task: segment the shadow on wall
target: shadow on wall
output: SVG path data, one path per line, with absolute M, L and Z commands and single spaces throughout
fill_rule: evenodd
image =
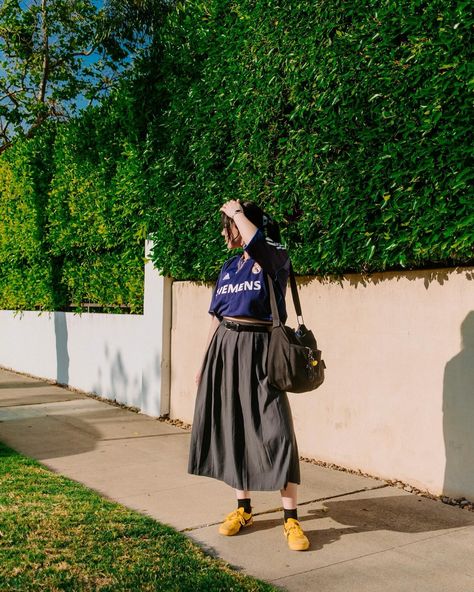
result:
M 129 380 L 124 361 L 123 360 L 121 351 L 119 350 L 110 359 L 107 345 L 105 351 L 105 355 L 110 368 L 110 380 L 112 391 L 112 396 L 115 401 L 124 404 L 131 404 L 129 401 L 128 391 L 129 385 Z
M 161 390 L 158 386 L 161 382 L 162 374 L 162 362 L 160 354 L 157 351 L 154 356 L 150 373 L 153 378 L 150 385 L 148 374 L 143 373 L 142 376 L 141 401 L 141 408 L 144 412 L 153 416 L 159 416 L 162 414 L 161 401 L 160 397 L 164 396 Z M 164 414 L 165 415 L 170 411 L 165 409 Z
M 102 398 L 132 407 L 151 415 L 159 415 L 159 400 L 160 392 L 156 385 L 155 375 L 159 380 L 161 376 L 161 359 L 159 354 L 155 354 L 150 375 L 143 371 L 130 376 L 127 370 L 127 364 L 120 349 L 112 354 L 107 343 L 104 348 L 105 364 L 97 369 L 97 378 L 92 387 L 92 392 Z
M 121 351 L 117 350 L 115 354 L 111 354 L 108 343 L 105 343 L 104 348 L 105 365 L 98 367 L 97 379 L 92 388 L 92 392 L 105 399 L 131 405 L 131 403 L 128 399 L 127 395 L 129 379 L 123 359 Z
M 68 333 L 66 315 L 64 312 L 54 312 L 55 345 L 56 349 L 56 382 L 63 385 L 69 385 L 69 366 L 70 360 L 68 350 Z
M 428 289 L 432 283 L 437 283 L 442 286 L 455 274 L 464 276 L 468 281 L 474 281 L 474 271 L 470 268 L 443 268 L 445 269 L 422 270 L 406 270 L 390 271 L 366 274 L 354 273 L 349 273 L 345 275 L 309 276 L 298 276 L 297 281 L 298 285 L 308 285 L 316 281 L 323 285 L 332 284 L 338 285 L 343 288 L 346 281 L 352 287 L 366 287 L 370 285 L 376 285 L 388 281 L 400 281 L 405 279 L 411 281 L 416 281 L 423 280 L 425 289 Z
M 446 462 L 443 492 L 447 495 L 453 497 L 465 497 L 470 500 L 474 500 L 474 311 L 470 311 L 461 326 L 462 348 L 460 352 L 447 363 L 444 374 L 443 391 L 443 424 L 446 458 Z

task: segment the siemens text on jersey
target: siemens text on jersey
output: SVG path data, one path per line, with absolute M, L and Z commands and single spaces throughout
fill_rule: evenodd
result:
M 217 289 L 217 295 L 251 290 L 254 291 L 259 291 L 261 288 L 261 280 L 256 280 L 254 281 L 246 281 L 239 284 L 226 284 L 222 286 Z

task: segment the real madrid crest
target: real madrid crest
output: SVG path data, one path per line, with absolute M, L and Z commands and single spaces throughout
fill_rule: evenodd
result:
M 261 266 L 256 262 L 255 262 L 252 268 L 252 272 L 253 274 L 257 274 L 261 272 Z

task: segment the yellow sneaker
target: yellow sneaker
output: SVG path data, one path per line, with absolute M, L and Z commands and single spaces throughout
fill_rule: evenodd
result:
M 219 528 L 219 533 L 226 536 L 232 536 L 238 533 L 241 529 L 243 527 L 249 526 L 253 524 L 253 518 L 251 513 L 246 513 L 243 508 L 239 508 L 229 514 L 228 514 L 224 521 Z
M 287 540 L 288 545 L 291 550 L 299 551 L 303 551 L 309 549 L 310 543 L 308 539 L 304 533 L 297 519 L 290 518 L 284 522 L 284 534 Z

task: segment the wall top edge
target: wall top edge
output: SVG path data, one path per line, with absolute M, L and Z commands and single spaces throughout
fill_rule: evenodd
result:
M 14 316 L 33 315 L 40 317 L 46 317 L 50 318 L 55 315 L 57 316 L 62 315 L 69 318 L 75 317 L 87 319 L 110 319 L 111 317 L 121 319 L 140 319 L 144 318 L 144 314 L 132 314 L 124 313 L 126 314 L 106 313 L 92 313 L 84 312 L 84 313 L 60 311 L 54 311 L 24 310 L 4 309 L 0 309 L 0 313 L 10 314 Z
M 462 275 L 469 280 L 474 280 L 474 266 L 465 266 L 465 267 L 435 268 L 430 269 L 400 270 L 361 274 L 363 273 L 350 273 L 338 275 L 317 276 L 305 275 L 297 277 L 297 283 L 304 285 L 311 282 L 316 281 L 322 284 L 335 284 L 348 283 L 351 285 L 362 285 L 375 284 L 386 281 L 405 279 L 411 281 L 418 280 L 422 280 L 427 283 L 437 282 L 441 284 L 453 277 Z
M 436 281 L 441 284 L 453 276 L 465 275 L 468 280 L 474 280 L 474 266 L 462 266 L 464 267 L 435 268 L 429 269 L 407 270 L 401 270 L 371 273 L 364 274 L 358 273 L 351 273 L 336 275 L 327 275 L 323 276 L 315 275 L 304 275 L 296 276 L 298 285 L 305 285 L 314 282 L 318 282 L 322 284 L 337 284 L 348 283 L 351 285 L 359 285 L 376 284 L 385 281 L 405 279 L 410 280 L 422 280 L 429 283 Z M 206 288 L 214 286 L 215 281 L 181 280 L 173 280 L 173 284 L 188 284 Z

